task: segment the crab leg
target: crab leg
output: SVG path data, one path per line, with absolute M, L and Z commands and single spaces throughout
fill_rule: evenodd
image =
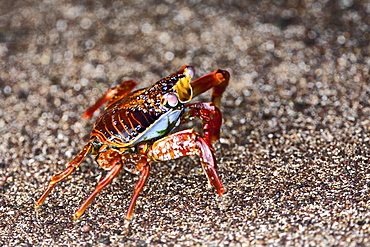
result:
M 90 152 L 92 147 L 92 143 L 89 142 L 89 143 L 85 145 L 83 149 L 80 152 L 68 165 L 66 169 L 62 172 L 52 177 L 52 178 L 47 187 L 40 198 L 35 204 L 35 208 L 38 208 L 44 201 L 55 185 L 57 183 L 69 176 L 71 173 L 75 171 L 83 160 Z
M 184 123 L 190 121 L 193 117 L 198 117 L 202 120 L 204 137 L 209 147 L 212 147 L 211 143 L 213 143 L 220 138 L 220 130 L 222 122 L 222 115 L 220 110 L 213 103 L 209 102 L 200 102 L 202 103 L 197 103 L 185 105 L 184 113 L 181 118 L 181 122 Z
M 92 106 L 87 109 L 83 115 L 83 118 L 88 118 L 92 117 L 93 113 L 108 101 L 109 101 L 105 109 L 109 107 L 109 106 L 113 104 L 120 99 L 121 99 L 131 92 L 133 88 L 137 85 L 137 83 L 131 80 L 129 81 L 125 81 L 116 87 L 110 89 Z
M 142 167 L 142 169 L 139 179 L 135 186 L 134 193 L 131 200 L 126 216 L 126 219 L 130 220 L 132 218 L 133 214 L 134 208 L 136 204 L 137 199 L 143 188 L 149 176 L 150 169 L 150 165 L 148 164 L 147 164 Z
M 165 161 L 174 159 L 185 156 L 194 155 L 199 155 L 202 166 L 208 179 L 210 185 L 213 185 L 217 192 L 221 197 L 225 190 L 223 185 L 217 174 L 217 167 L 215 157 L 212 151 L 205 140 L 191 129 L 187 129 L 173 134 L 166 137 L 155 142 L 148 151 L 147 156 L 155 161 Z
M 100 191 L 106 187 L 113 179 L 115 177 L 116 177 L 122 168 L 123 164 L 120 160 L 119 162 L 116 162 L 106 176 L 100 181 L 95 189 L 90 195 L 84 202 L 77 210 L 74 217 L 74 220 L 77 220 L 83 213 L 89 205 L 94 199 Z
M 193 97 L 194 97 L 208 90 L 213 87 L 212 97 L 212 101 L 216 107 L 220 108 L 221 104 L 221 99 L 222 95 L 226 88 L 228 84 L 230 76 L 229 71 L 219 69 L 211 73 L 201 77 L 191 83 L 191 84 L 193 91 Z

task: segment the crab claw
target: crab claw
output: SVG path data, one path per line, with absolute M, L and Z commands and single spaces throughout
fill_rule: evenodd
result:
M 223 193 L 226 191 L 217 173 L 216 168 L 217 170 L 215 157 L 213 153 L 209 147 L 206 141 L 202 137 L 198 136 L 196 143 L 198 147 L 200 150 L 199 154 L 202 166 L 207 176 L 209 182 L 212 187 L 213 184 L 213 186 L 218 194 L 218 195 L 222 197 Z
M 210 185 L 214 187 L 217 193 L 221 196 L 226 191 L 217 173 L 217 166 L 215 157 L 211 149 L 207 143 L 205 139 L 191 129 L 185 129 L 187 130 L 180 131 L 168 136 L 153 143 L 153 144 L 146 155 L 155 161 L 165 161 L 174 159 L 190 155 L 199 155 L 201 163 Z

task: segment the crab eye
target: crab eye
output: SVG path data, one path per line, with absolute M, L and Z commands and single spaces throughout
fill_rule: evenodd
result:
M 186 75 L 190 77 L 190 78 L 194 77 L 194 73 L 195 75 L 194 70 L 191 66 L 186 66 L 184 73 Z
M 178 100 L 177 96 L 176 95 L 172 93 L 169 93 L 164 95 L 161 103 L 162 105 L 168 108 L 173 108 L 177 106 L 179 101 Z

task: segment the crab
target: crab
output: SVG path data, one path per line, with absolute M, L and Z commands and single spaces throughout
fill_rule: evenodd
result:
M 76 170 L 87 155 L 92 154 L 99 165 L 108 171 L 105 177 L 101 179 L 95 189 L 76 211 L 74 216 L 75 220 L 79 218 L 101 190 L 107 186 L 119 173 L 123 169 L 139 175 L 130 204 L 125 218 L 132 219 L 136 202 L 149 176 L 151 166 L 156 162 L 168 161 L 186 156 L 195 155 L 199 156 L 201 165 L 208 179 L 209 185 L 214 187 L 218 195 L 222 196 L 225 190 L 217 172 L 217 165 L 212 144 L 220 138 L 220 130 L 222 119 L 220 108 L 221 98 L 228 84 L 230 76 L 229 72 L 219 69 L 191 82 L 195 69 L 191 66 L 183 66 L 180 70 L 158 81 L 146 88 L 132 91 L 137 84 L 133 81 L 125 81 L 116 87 L 109 90 L 91 107 L 83 115 L 84 119 L 92 117 L 94 112 L 107 102 L 103 113 L 97 120 L 90 135 L 89 141 L 61 173 L 54 175 L 41 196 L 34 205 L 37 209 L 45 200 L 55 185 L 67 177 Z M 178 126 L 191 120 L 196 117 L 201 118 L 202 124 L 203 136 L 191 129 L 187 129 L 176 132 Z M 206 91 L 213 87 L 212 102 L 202 102 L 189 104 L 192 98 Z

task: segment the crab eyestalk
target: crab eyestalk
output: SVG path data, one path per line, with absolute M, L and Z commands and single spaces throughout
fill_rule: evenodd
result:
M 194 75 L 194 69 L 190 66 L 186 66 L 183 70 L 183 74 L 185 77 L 179 79 L 179 81 L 175 84 L 173 88 L 175 89 L 178 95 L 179 100 L 181 103 L 185 103 L 189 102 L 192 98 L 193 96 L 193 92 L 192 87 L 190 83 L 191 79 Z

